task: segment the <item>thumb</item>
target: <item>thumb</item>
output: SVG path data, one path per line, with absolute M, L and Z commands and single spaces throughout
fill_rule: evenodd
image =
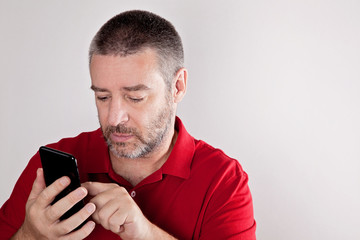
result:
M 31 200 L 37 198 L 42 191 L 46 188 L 46 186 L 44 178 L 43 170 L 42 168 L 38 168 L 36 174 L 36 178 L 33 184 L 32 189 L 30 193 L 28 201 L 29 200 Z

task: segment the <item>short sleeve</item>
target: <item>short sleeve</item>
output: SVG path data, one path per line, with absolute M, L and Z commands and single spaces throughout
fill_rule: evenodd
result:
M 255 240 L 256 223 L 254 219 L 252 197 L 248 185 L 248 177 L 245 172 L 241 171 L 238 175 L 230 177 L 229 179 L 224 178 L 220 181 L 218 183 L 207 206 L 205 213 L 200 235 L 200 239 L 206 240 L 219 239 Z

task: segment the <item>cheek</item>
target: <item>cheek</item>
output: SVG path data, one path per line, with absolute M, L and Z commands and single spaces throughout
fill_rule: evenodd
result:
M 129 115 L 130 119 L 129 125 L 133 127 L 137 128 L 143 132 L 148 132 L 151 127 L 154 121 L 154 117 L 158 115 L 159 107 L 158 103 L 154 102 L 151 102 L 139 108 L 129 111 Z
M 99 120 L 102 126 L 103 125 L 106 123 L 106 122 L 108 114 L 106 108 L 103 106 L 99 106 L 99 104 L 96 104 L 98 116 Z
M 147 109 L 141 108 L 143 109 L 138 109 L 135 111 L 131 111 L 133 112 L 129 113 L 130 123 L 130 125 L 134 125 L 134 127 L 141 128 L 143 127 L 141 126 L 146 126 L 147 120 L 148 122 L 149 114 L 147 111 Z

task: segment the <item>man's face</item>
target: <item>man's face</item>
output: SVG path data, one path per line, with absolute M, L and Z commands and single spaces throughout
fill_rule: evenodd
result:
M 113 155 L 119 158 L 136 158 L 145 157 L 155 149 L 161 145 L 164 137 L 169 132 L 171 126 L 171 122 L 174 112 L 174 108 L 171 95 L 167 88 L 158 68 L 156 58 L 156 54 L 151 48 L 125 57 L 97 55 L 92 56 L 90 67 L 90 71 L 92 82 L 92 88 L 95 93 L 96 103 L 100 124 L 105 138 Z

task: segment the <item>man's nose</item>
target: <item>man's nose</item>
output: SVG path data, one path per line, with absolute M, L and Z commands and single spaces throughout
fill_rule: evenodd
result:
M 123 101 L 114 99 L 114 100 L 111 101 L 111 105 L 110 105 L 108 121 L 109 121 L 109 125 L 113 126 L 117 126 L 119 124 L 123 124 L 129 121 L 129 115 L 126 107 Z

